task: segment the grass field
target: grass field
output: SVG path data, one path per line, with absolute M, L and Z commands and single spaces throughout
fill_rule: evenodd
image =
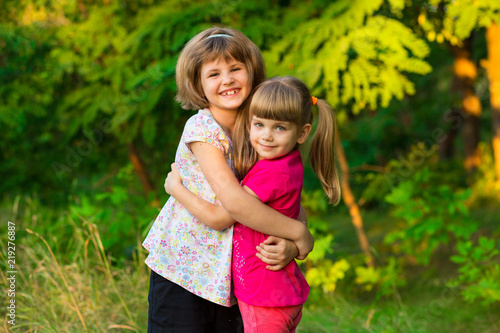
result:
M 118 262 L 105 253 L 97 226 L 83 218 L 75 220 L 68 214 L 59 214 L 50 228 L 38 228 L 44 223 L 49 223 L 41 212 L 27 211 L 16 224 L 16 258 L 17 270 L 15 290 L 16 296 L 15 326 L 10 325 L 6 305 L 10 299 L 5 291 L 0 296 L 2 304 L 0 314 L 4 321 L 0 328 L 2 332 L 145 332 L 147 319 L 147 300 L 149 273 L 144 263 L 144 251 L 135 252 L 132 259 Z M 347 280 L 340 283 L 335 294 L 324 295 L 316 289 L 305 307 L 303 318 L 298 331 L 315 333 L 328 332 L 500 332 L 500 309 L 498 304 L 488 307 L 463 301 L 458 290 L 447 287 L 447 277 L 453 274 L 453 268 L 438 263 L 424 270 L 417 267 L 409 273 L 407 286 L 399 289 L 389 298 L 382 298 L 375 301 L 375 293 L 352 292 L 356 289 Z M 356 243 L 348 217 L 335 216 L 338 226 L 337 242 L 343 244 L 345 252 L 351 252 Z M 12 207 L 5 207 L 1 212 L 2 243 L 7 244 L 6 234 L 7 222 L 13 216 Z M 378 239 L 375 219 L 382 219 L 376 214 L 367 214 L 367 226 L 372 239 Z M 8 284 L 5 264 L 7 260 L 6 247 L 3 246 L 0 258 L 2 265 L 0 280 L 3 286 Z M 65 228 L 63 235 L 73 235 L 68 239 L 61 239 L 57 231 Z M 35 229 L 50 230 L 39 234 Z

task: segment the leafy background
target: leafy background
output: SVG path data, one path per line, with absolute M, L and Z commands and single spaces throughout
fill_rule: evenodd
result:
M 500 267 L 499 263 L 500 175 L 496 140 L 500 140 L 498 90 L 500 61 L 493 51 L 500 40 L 500 5 L 498 1 L 336 0 L 285 1 L 85 0 L 6 0 L 0 3 L 0 182 L 1 250 L 2 283 L 8 290 L 8 242 L 15 232 L 17 274 L 15 327 L 5 305 L 0 308 L 4 331 L 81 332 L 146 331 L 148 275 L 141 243 L 167 197 L 163 187 L 184 123 L 192 114 L 175 103 L 175 64 L 182 46 L 199 31 L 217 24 L 240 29 L 262 49 L 269 76 L 294 75 L 305 81 L 316 96 L 326 99 L 335 109 L 343 148 L 336 158 L 342 178 L 343 202 L 336 207 L 329 206 L 308 165 L 302 201 L 308 212 L 309 225 L 316 238 L 315 249 L 301 265 L 312 288 L 299 332 L 495 332 L 500 330 Z M 2 304 L 9 304 L 9 295 L 1 293 Z M 8 221 L 15 223 L 15 230 L 9 230 Z

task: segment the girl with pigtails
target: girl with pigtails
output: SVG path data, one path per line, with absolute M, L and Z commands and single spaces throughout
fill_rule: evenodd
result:
M 178 59 L 176 68 L 177 100 L 184 109 L 199 110 L 186 122 L 175 157 L 175 163 L 181 175 L 184 189 L 208 206 L 223 205 L 232 217 L 230 221 L 214 218 L 210 210 L 201 204 L 190 208 L 190 212 L 172 195 L 168 200 L 157 217 L 142 245 L 149 253 L 145 261 L 151 272 L 149 288 L 148 333 L 160 332 L 165 333 L 243 333 L 243 323 L 232 288 L 231 267 L 234 220 L 270 236 L 259 245 L 257 256 L 269 270 L 277 270 L 288 264 L 294 257 L 303 258 L 312 250 L 314 240 L 304 223 L 305 213 L 298 221 L 280 213 L 245 191 L 234 174 L 232 137 L 234 133 L 236 118 L 247 103 L 251 93 L 265 78 L 265 67 L 261 52 L 241 31 L 222 27 L 212 27 L 197 34 L 184 47 Z
M 255 90 L 246 108 L 238 114 L 233 137 L 235 170 L 244 190 L 272 208 L 293 219 L 297 218 L 301 210 L 300 199 L 303 183 L 303 164 L 298 148 L 306 141 L 312 129 L 313 117 L 312 108 L 317 107 L 319 116 L 318 124 L 309 149 L 309 157 L 311 165 L 331 203 L 336 205 L 340 199 L 340 187 L 334 160 L 336 143 L 338 139 L 336 123 L 332 110 L 326 101 L 311 96 L 307 86 L 300 80 L 288 76 L 273 78 L 263 82 Z M 294 259 L 281 270 L 266 270 L 266 265 L 256 255 L 256 250 L 268 236 L 236 221 L 233 234 L 232 277 L 234 290 L 243 320 L 245 333 L 268 332 L 294 332 L 302 316 L 302 307 L 308 297 L 309 286 Z M 167 192 L 177 199 L 185 208 L 207 225 L 215 227 L 221 223 L 232 223 L 232 218 L 222 206 L 202 204 L 201 199 L 184 187 L 177 169 L 173 167 L 167 178 L 165 185 Z M 201 214 L 200 209 L 203 205 L 206 214 Z M 205 219 L 203 215 L 209 215 L 212 219 Z

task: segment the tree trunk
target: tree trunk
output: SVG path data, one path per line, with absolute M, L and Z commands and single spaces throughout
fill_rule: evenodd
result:
M 139 178 L 144 191 L 148 196 L 151 192 L 155 193 L 154 200 L 152 204 L 157 207 L 159 207 L 159 201 L 151 181 L 146 171 L 144 163 L 141 158 L 136 148 L 133 140 L 128 144 L 129 158 L 133 166 L 135 171 Z
M 489 80 L 490 98 L 493 128 L 493 143 L 492 141 L 495 163 L 496 179 L 500 184 L 500 26 L 492 22 L 492 25 L 488 27 L 486 34 L 487 47 L 488 51 L 488 59 L 487 68 Z
M 456 137 L 458 133 L 458 126 L 454 126 L 452 125 L 445 136 L 443 140 L 439 142 L 438 152 L 440 160 L 447 160 L 452 159 L 455 155 L 454 142 Z M 451 107 L 449 116 L 454 119 L 458 118 L 461 111 L 454 107 Z
M 341 184 L 342 198 L 346 206 L 347 206 L 352 219 L 352 222 L 355 228 L 361 249 L 366 257 L 368 267 L 374 267 L 374 258 L 370 250 L 369 242 L 364 230 L 362 217 L 360 211 L 350 187 L 349 180 L 349 168 L 343 148 L 341 144 L 339 144 L 337 157 L 341 173 Z
M 463 133 L 465 160 L 464 164 L 467 171 L 472 171 L 478 167 L 480 163 L 480 156 L 478 147 L 479 139 L 479 121 L 482 110 L 480 101 L 474 90 L 474 83 L 477 77 L 477 66 L 472 59 L 472 43 L 471 38 L 464 40 L 462 46 L 451 46 L 451 50 L 454 58 L 453 70 L 456 80 L 456 88 L 461 94 L 462 114 L 464 122 Z

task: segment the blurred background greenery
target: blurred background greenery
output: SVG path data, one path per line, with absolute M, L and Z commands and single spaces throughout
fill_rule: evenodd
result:
M 175 61 L 184 44 L 199 31 L 217 24 L 241 30 L 263 50 L 268 76 L 293 75 L 307 82 L 314 95 L 329 101 L 337 113 L 343 150 L 336 156 L 342 180 L 343 201 L 338 207 L 329 207 L 310 168 L 306 166 L 303 200 L 316 241 L 315 249 L 301 265 L 312 288 L 299 332 L 500 332 L 500 12 L 499 0 L 345 0 L 275 1 L 103 0 L 5 0 L 0 3 L 0 205 L 2 285 L 7 286 L 8 221 L 16 223 L 16 326 L 10 324 L 5 305 L 0 310 L 2 331 L 31 332 L 71 332 L 146 331 L 148 274 L 141 243 L 167 197 L 162 185 L 173 158 L 184 123 L 194 112 L 183 111 L 175 101 Z M 9 301 L 7 293 L 0 294 L 2 305 Z

